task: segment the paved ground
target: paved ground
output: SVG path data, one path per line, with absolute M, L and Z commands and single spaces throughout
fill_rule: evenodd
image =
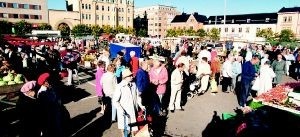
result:
M 93 72 L 89 71 L 89 72 L 79 74 L 82 82 L 80 85 L 78 85 L 76 90 L 72 91 L 62 91 L 65 93 L 63 102 L 70 116 L 71 122 L 69 126 L 69 132 L 70 136 L 79 137 L 121 137 L 121 132 L 117 128 L 117 124 L 113 124 L 111 125 L 107 117 L 99 113 L 100 111 L 95 94 L 95 82 L 93 79 Z M 178 111 L 174 113 L 169 114 L 166 121 L 165 125 L 159 125 L 166 129 L 165 130 L 164 136 L 177 137 L 201 137 L 203 132 L 211 121 L 213 117 L 215 110 L 220 117 L 223 112 L 232 112 L 233 114 L 235 108 L 238 107 L 236 96 L 232 93 L 217 93 L 216 95 L 212 95 L 208 92 L 203 95 L 195 97 L 188 101 L 184 107 L 185 111 Z M 292 81 L 291 78 L 286 77 L 284 81 Z

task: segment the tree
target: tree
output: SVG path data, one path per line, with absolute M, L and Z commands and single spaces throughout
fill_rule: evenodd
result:
M 165 36 L 170 37 L 177 37 L 176 30 L 172 29 L 168 29 L 167 31 L 167 35 Z
M 119 27 L 118 25 L 115 29 L 115 32 L 116 34 L 121 33 L 125 33 L 125 31 L 126 31 L 124 27 L 119 25 Z
M 72 30 L 71 29 L 71 33 L 75 36 L 83 36 L 90 35 L 92 32 L 91 27 L 88 26 L 84 24 L 79 24 L 75 26 L 74 26 Z
M 183 36 L 184 34 L 184 29 L 176 29 L 176 36 Z
M 93 25 L 91 29 L 92 29 L 92 35 L 96 36 L 100 36 L 103 32 L 103 29 L 98 25 Z
M 64 36 L 69 36 L 70 34 L 70 28 L 67 24 L 63 23 L 59 25 L 57 29 L 57 30 L 61 31 L 61 35 Z
M 209 33 L 209 36 L 211 40 L 216 41 L 220 39 L 220 34 L 219 29 L 215 28 L 212 28 Z
M 11 34 L 12 32 L 12 23 L 4 20 L 1 20 L 0 22 L 0 26 L 1 30 L 0 28 L 0 34 Z
M 185 35 L 192 36 L 196 35 L 195 34 L 195 31 L 192 29 L 187 29 L 189 30 L 185 30 Z
M 143 29 L 141 29 L 137 32 L 137 36 L 142 37 L 147 37 L 148 35 L 147 34 L 147 30 Z
M 293 33 L 290 29 L 285 29 L 283 30 L 282 30 L 279 36 L 279 41 L 282 42 L 290 42 L 294 40 L 295 38 L 294 34 Z
M 262 37 L 267 39 L 268 40 L 269 40 L 274 37 L 274 32 L 270 29 L 261 29 L 263 30 L 259 30 L 256 34 L 257 37 Z
M 114 32 L 113 28 L 108 25 L 104 25 L 106 26 L 103 26 L 103 29 L 104 33 L 110 34 Z
M 52 26 L 46 23 L 43 23 L 39 25 L 38 28 L 40 30 L 52 30 Z
M 136 30 L 133 28 L 130 27 L 126 29 L 127 33 L 127 34 L 136 35 Z
M 16 36 L 17 35 L 21 35 L 20 36 L 27 34 L 25 33 L 31 33 L 32 29 L 31 24 L 25 21 L 25 20 L 21 20 L 23 21 L 20 21 L 16 23 L 15 23 L 14 27 Z
M 202 39 L 203 40 L 207 35 L 206 31 L 203 29 L 199 29 L 198 31 L 197 29 L 196 35 L 200 37 L 200 39 Z

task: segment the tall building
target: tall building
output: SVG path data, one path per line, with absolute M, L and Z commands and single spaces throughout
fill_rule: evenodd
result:
M 203 15 L 201 15 L 196 12 L 192 14 L 181 13 L 183 14 L 179 15 L 176 15 L 173 20 L 172 20 L 170 24 L 169 29 L 184 29 L 186 30 L 191 29 L 195 31 L 196 31 L 203 28 L 203 25 L 204 23 L 207 19 L 207 17 Z
M 48 7 L 47 0 L 1 0 L 0 3 L 0 20 L 6 20 L 10 22 L 17 22 L 23 20 L 33 24 L 33 26 L 38 26 L 38 24 L 43 23 L 48 23 L 49 18 L 48 17 Z
M 146 34 L 147 36 L 148 24 L 148 20 L 147 15 L 145 12 L 144 15 L 140 17 L 140 16 L 134 18 L 134 23 L 133 28 L 136 30 L 137 34 L 138 35 L 142 35 L 139 33 L 143 32 L 146 32 L 145 36 Z
M 273 31 L 273 32 L 277 32 L 276 28 L 277 24 L 277 17 L 278 17 L 277 13 L 256 13 L 258 14 L 254 14 L 232 15 L 227 15 L 225 25 L 224 22 L 224 16 L 211 16 L 205 21 L 204 26 L 205 30 L 208 32 L 213 28 L 215 28 L 219 29 L 220 33 L 220 40 L 222 41 L 226 40 L 245 41 L 255 41 L 257 37 L 256 38 L 256 34 L 259 30 L 264 29 L 269 29 Z
M 287 8 L 284 7 L 280 9 L 278 13 L 277 31 L 279 32 L 284 29 L 288 29 L 292 30 L 296 37 L 297 38 L 299 39 L 300 37 L 300 7 L 297 7 Z
M 143 17 L 146 11 L 148 19 L 148 35 L 154 37 L 165 37 L 167 33 L 167 29 L 169 25 L 175 16 L 179 14 L 179 12 L 175 9 L 177 8 L 172 6 L 158 5 L 154 5 L 156 6 L 152 6 L 140 8 L 136 8 L 134 12 L 135 12 L 135 17 L 139 17 L 137 16 Z
M 67 10 L 70 11 L 79 12 L 80 16 L 80 20 L 79 18 L 81 24 L 93 25 L 97 24 L 101 26 L 108 25 L 112 26 L 110 27 L 122 26 L 126 28 L 131 27 L 133 27 L 134 4 L 134 0 L 66 0 L 67 4 Z

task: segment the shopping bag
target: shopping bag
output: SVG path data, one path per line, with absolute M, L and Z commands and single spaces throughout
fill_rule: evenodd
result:
M 211 92 L 213 93 L 217 93 L 218 92 L 218 88 L 217 83 L 215 80 L 216 79 L 211 79 L 210 83 L 211 87 Z
M 253 85 L 252 85 L 251 89 L 255 91 L 258 91 L 260 87 L 260 79 L 258 76 L 254 81 Z
M 148 124 L 146 124 L 143 128 L 138 131 L 134 137 L 150 137 L 150 133 L 148 128 Z
M 148 122 L 152 122 L 152 117 L 149 115 L 147 115 L 146 111 L 147 110 L 138 112 L 137 122 L 142 124 L 142 125 L 139 125 L 139 130 L 136 134 L 135 137 L 150 137 L 149 127 L 148 126 Z M 143 124 L 145 122 L 147 124 Z

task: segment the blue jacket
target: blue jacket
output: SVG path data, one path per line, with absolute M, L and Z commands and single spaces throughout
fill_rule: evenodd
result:
M 256 71 L 254 65 L 249 61 L 245 62 L 242 66 L 242 80 L 245 80 L 250 81 L 254 80 Z
M 139 68 L 136 74 L 136 84 L 138 88 L 139 92 L 141 92 L 141 93 L 145 91 L 146 91 L 146 90 L 149 86 L 150 82 L 148 72 L 147 72 L 144 70 L 140 68 Z

